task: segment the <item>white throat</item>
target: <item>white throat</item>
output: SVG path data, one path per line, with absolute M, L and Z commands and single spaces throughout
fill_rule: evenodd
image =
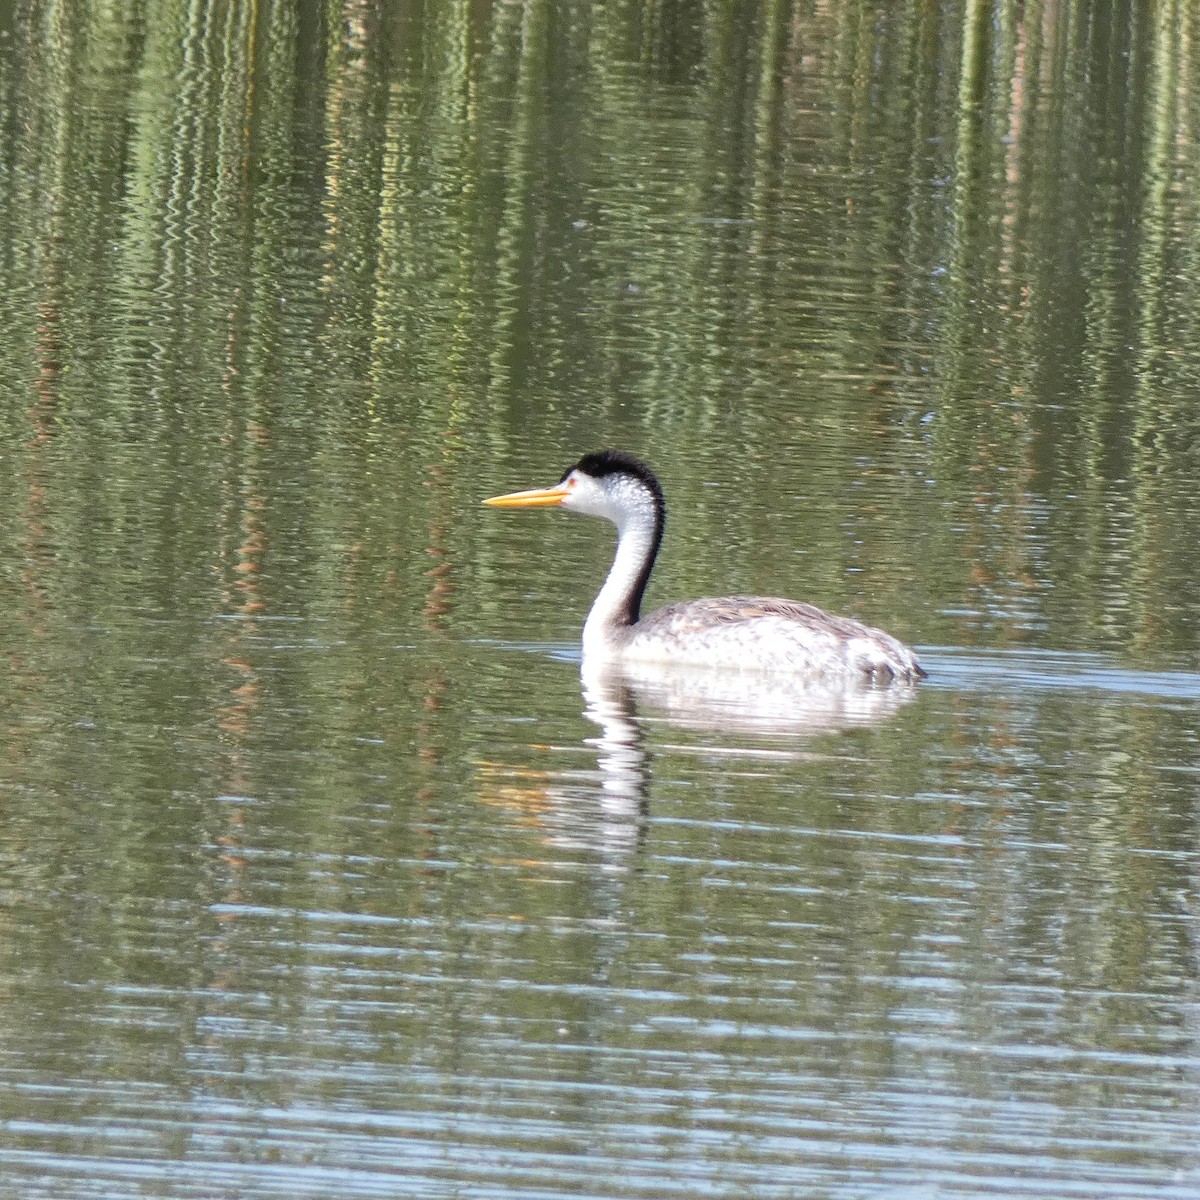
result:
M 604 514 L 617 525 L 618 541 L 614 559 L 604 583 L 593 604 L 583 629 L 582 650 L 584 658 L 604 658 L 617 656 L 632 627 L 631 609 L 635 592 L 644 581 L 649 562 L 656 550 L 655 537 L 656 514 L 652 501 L 638 489 L 637 502 L 631 502 L 631 497 L 623 497 L 625 502 Z

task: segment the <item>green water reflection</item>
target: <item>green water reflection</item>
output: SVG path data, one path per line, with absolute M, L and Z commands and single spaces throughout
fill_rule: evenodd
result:
M 0 4 L 0 1192 L 29 1196 L 416 1195 L 926 1194 L 1194 1195 L 1198 1184 L 1196 734 L 1200 488 L 1196 5 L 942 4 L 125 4 Z M 681 719 L 643 695 L 585 698 L 571 651 L 610 550 L 607 532 L 543 513 L 508 522 L 477 508 L 483 496 L 551 481 L 583 452 L 607 444 L 643 453 L 663 476 L 672 516 L 651 602 L 732 590 L 796 595 L 884 626 L 927 651 L 933 683 L 877 719 L 785 734 Z

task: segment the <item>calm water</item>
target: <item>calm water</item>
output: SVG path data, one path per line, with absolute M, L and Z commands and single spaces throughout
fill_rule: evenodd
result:
M 1096 13 L 1085 6 L 565 4 L 144 6 L 78 3 L 0 9 L 0 1196 L 71 1197 L 1194 1197 L 1200 1194 L 1200 408 L 1197 5 Z M 848 696 L 768 684 L 580 679 L 577 635 L 612 548 L 607 528 L 560 514 L 485 511 L 482 497 L 555 480 L 583 451 L 607 444 L 642 452 L 662 474 L 672 515 L 651 601 L 736 590 L 796 595 L 883 625 L 919 647 L 932 678 L 918 689 Z

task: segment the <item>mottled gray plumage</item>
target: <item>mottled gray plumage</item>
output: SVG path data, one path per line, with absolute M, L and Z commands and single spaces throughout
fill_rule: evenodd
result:
M 628 628 L 628 637 L 617 639 L 623 653 L 642 659 L 669 659 L 696 664 L 712 660 L 731 661 L 751 669 L 781 669 L 814 676 L 856 674 L 874 682 L 911 681 L 925 676 L 913 652 L 886 632 L 848 618 L 832 615 L 809 603 L 776 597 L 730 596 L 684 601 L 655 610 Z

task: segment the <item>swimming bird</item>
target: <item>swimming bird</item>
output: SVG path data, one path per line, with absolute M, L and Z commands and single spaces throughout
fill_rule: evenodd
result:
M 615 449 L 589 453 L 565 471 L 557 485 L 488 498 L 483 504 L 499 507 L 558 507 L 610 520 L 617 528 L 618 538 L 614 561 L 585 622 L 582 639 L 584 662 L 673 664 L 721 668 L 783 671 L 815 677 L 882 683 L 915 681 L 926 676 L 913 651 L 889 634 L 849 618 L 831 615 L 812 605 L 789 599 L 740 595 L 678 602 L 641 617 L 642 599 L 662 541 L 666 510 L 662 487 L 648 465 L 632 455 Z

